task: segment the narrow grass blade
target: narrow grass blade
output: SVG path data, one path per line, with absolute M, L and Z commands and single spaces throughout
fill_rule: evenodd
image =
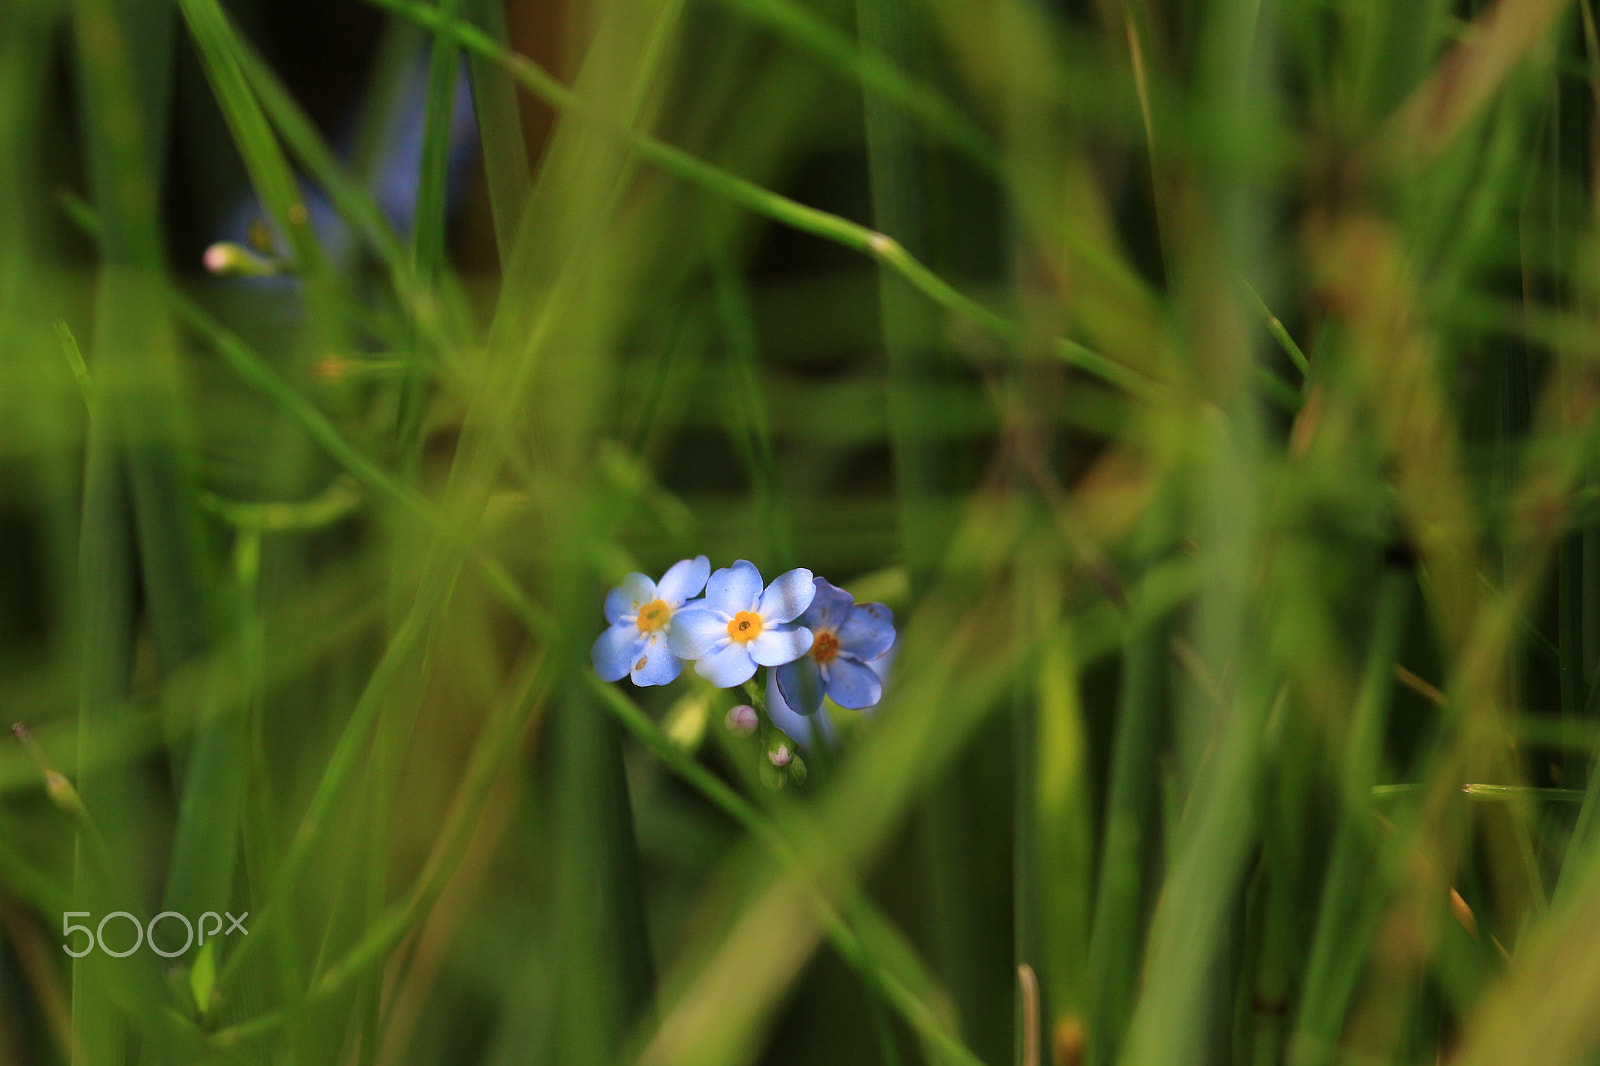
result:
M 531 191 L 528 153 L 514 83 L 501 66 L 483 55 L 475 52 L 469 59 L 473 99 L 483 153 L 485 176 L 490 196 L 497 246 L 503 268 L 509 262 L 523 208 Z M 509 51 L 504 6 L 497 0 L 466 0 L 465 17 L 501 50 Z
M 1366 956 L 1366 944 L 1373 933 L 1384 902 L 1381 897 L 1365 896 L 1358 890 L 1372 869 L 1375 831 L 1371 809 L 1372 792 L 1381 769 L 1384 736 L 1392 697 L 1394 668 L 1406 630 L 1412 578 L 1405 570 L 1387 569 L 1382 579 L 1357 703 L 1351 718 L 1342 768 L 1340 792 L 1343 805 L 1326 870 L 1306 970 L 1301 979 L 1300 1006 L 1294 1017 L 1290 1060 L 1298 1066 L 1312 1066 L 1332 1061 L 1335 1045 Z

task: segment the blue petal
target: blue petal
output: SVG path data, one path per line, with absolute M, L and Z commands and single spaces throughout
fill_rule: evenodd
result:
M 824 578 L 818 577 L 814 579 L 815 596 L 801 617 L 801 622 L 814 630 L 821 629 L 836 630 L 848 615 L 854 601 L 849 593 L 833 585 Z
M 702 555 L 690 560 L 680 561 L 671 567 L 656 586 L 656 595 L 674 608 L 691 598 L 699 594 L 704 587 L 710 571 L 708 558 Z
M 855 605 L 836 632 L 841 650 L 864 661 L 873 659 L 887 651 L 894 642 L 896 634 L 890 609 L 879 603 L 865 603 Z
M 634 651 L 645 642 L 635 625 L 629 624 L 611 626 L 601 634 L 594 643 L 591 650 L 591 659 L 597 675 L 604 681 L 616 681 L 629 674 L 631 668 L 637 657 Z
M 631 666 L 631 677 L 634 684 L 640 686 L 664 685 L 677 678 L 682 671 L 683 661 L 669 650 L 666 642 L 657 634 L 651 634 L 643 643 L 643 647 L 636 652 L 638 656 Z
M 841 707 L 852 709 L 862 709 L 878 704 L 882 695 L 882 682 L 870 666 L 842 654 L 833 660 L 829 667 L 826 687 L 828 696 Z
M 821 707 L 823 696 L 823 683 L 820 670 L 814 659 L 809 656 L 803 656 L 792 662 L 778 667 L 773 673 L 778 691 L 782 694 L 782 701 L 796 713 L 803 715 L 813 714 Z
M 711 653 L 717 643 L 729 639 L 727 628 L 730 617 L 723 613 L 703 608 L 681 609 L 673 615 L 669 623 L 668 640 L 670 650 L 679 657 L 691 660 L 701 659 Z
M 759 612 L 768 625 L 791 622 L 802 614 L 810 605 L 816 593 L 812 572 L 803 568 L 796 568 L 777 577 L 760 597 Z
M 779 689 L 776 679 L 777 671 L 769 671 L 767 690 L 767 712 L 774 726 L 799 745 L 802 750 L 809 752 L 814 748 L 819 737 L 831 747 L 837 743 L 837 733 L 827 712 L 823 711 L 807 716 L 800 715 L 786 703 Z
M 626 575 L 619 586 L 611 590 L 605 601 L 605 615 L 608 623 L 615 625 L 622 616 L 636 615 L 639 609 L 657 598 L 656 586 L 646 574 L 634 572 Z
M 800 658 L 810 649 L 814 638 L 810 630 L 798 626 L 784 625 L 767 628 L 747 645 L 751 656 L 759 665 L 771 667 L 780 666 Z
M 749 680 L 755 673 L 757 666 L 744 645 L 729 640 L 725 646 L 717 649 L 697 663 L 696 672 L 720 688 L 730 688 L 738 686 Z
M 711 575 L 706 585 L 706 599 L 708 606 L 725 612 L 731 616 L 741 611 L 755 610 L 762 591 L 762 578 L 754 564 L 740 559 L 732 567 L 721 569 Z

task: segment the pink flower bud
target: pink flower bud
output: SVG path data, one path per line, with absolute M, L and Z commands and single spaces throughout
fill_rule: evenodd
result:
M 758 718 L 754 708 L 749 705 L 741 704 L 733 707 L 727 712 L 725 723 L 728 730 L 735 735 L 745 737 L 753 735 L 758 727 Z

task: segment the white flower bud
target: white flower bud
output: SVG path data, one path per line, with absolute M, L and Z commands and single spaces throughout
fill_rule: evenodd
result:
M 241 276 L 270 277 L 282 273 L 282 263 L 276 259 L 262 256 L 234 242 L 217 242 L 208 247 L 203 256 L 203 262 L 207 271 L 218 276 Z

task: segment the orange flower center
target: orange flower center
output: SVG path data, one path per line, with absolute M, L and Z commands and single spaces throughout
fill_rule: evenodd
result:
M 839 642 L 833 633 L 825 631 L 818 631 L 815 635 L 811 651 L 811 655 L 817 663 L 825 665 L 832 662 L 837 655 Z
M 662 600 L 658 599 L 646 605 L 637 614 L 637 628 L 644 633 L 651 633 L 659 630 L 667 624 L 672 614 L 672 608 Z
M 754 612 L 742 611 L 735 614 L 728 624 L 727 630 L 730 638 L 739 643 L 748 643 L 760 635 L 764 627 L 764 623 L 760 615 Z

